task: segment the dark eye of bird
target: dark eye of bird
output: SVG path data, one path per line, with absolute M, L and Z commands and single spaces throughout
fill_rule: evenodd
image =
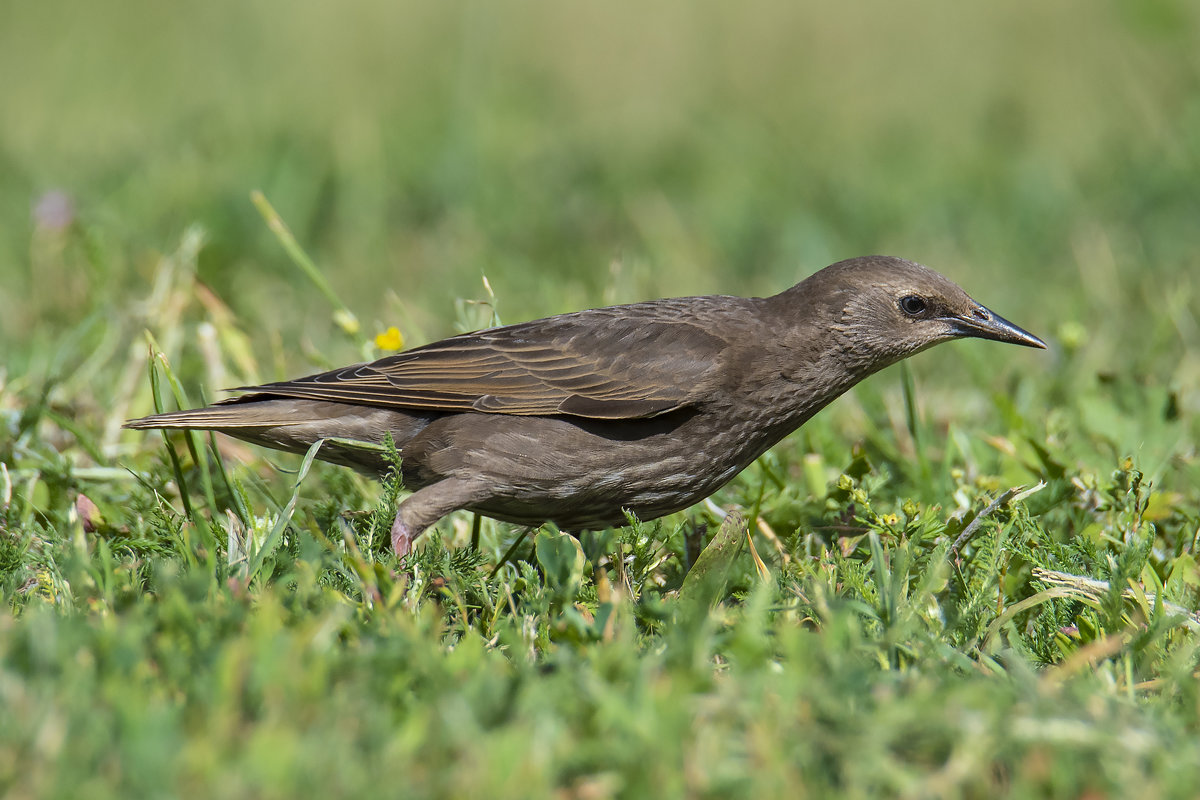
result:
M 924 313 L 927 309 L 927 303 L 923 298 L 913 295 L 903 297 L 899 301 L 899 307 L 906 315 L 913 316 L 918 316 Z

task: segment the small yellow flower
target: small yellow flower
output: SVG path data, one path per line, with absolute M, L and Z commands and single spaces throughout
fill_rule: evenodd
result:
M 881 517 L 882 521 L 887 525 L 892 527 L 896 526 L 899 522 L 899 516 L 893 513 L 891 514 L 886 514 Z
M 391 326 L 381 333 L 376 335 L 374 342 L 379 349 L 387 351 L 397 351 L 402 349 L 404 345 L 404 339 L 397 327 Z

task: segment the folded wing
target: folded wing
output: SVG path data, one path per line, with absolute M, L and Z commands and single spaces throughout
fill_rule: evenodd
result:
M 253 393 L 227 402 L 248 402 L 267 396 L 297 397 L 381 407 L 443 411 L 470 411 L 517 415 L 564 415 L 600 419 L 626 419 L 656 416 L 697 403 L 715 384 L 725 343 L 711 328 L 694 321 L 680 304 L 702 298 L 594 310 L 462 335 L 366 364 L 355 365 L 294 380 L 242 388 Z

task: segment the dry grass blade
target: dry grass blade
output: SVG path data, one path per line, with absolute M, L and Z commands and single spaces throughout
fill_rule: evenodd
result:
M 1000 508 L 1021 500 L 1045 488 L 1045 481 L 1039 481 L 1039 483 L 1031 487 L 1022 486 L 1012 487 L 1004 492 L 994 500 L 969 523 L 955 540 L 949 551 L 952 557 L 957 558 L 959 552 L 977 533 L 984 520 Z
M 1099 603 L 1102 598 L 1111 591 L 1110 582 L 1047 569 L 1040 567 L 1035 567 L 1032 572 L 1035 578 L 1053 587 L 1065 590 L 1069 595 L 1090 603 Z M 1195 631 L 1200 631 L 1200 612 L 1195 612 L 1174 603 L 1163 601 L 1162 608 L 1171 614 L 1178 616 L 1183 624 Z M 1121 593 L 1124 598 L 1137 602 L 1145 601 L 1152 606 L 1158 601 L 1157 593 L 1145 592 L 1144 588 L 1131 586 Z

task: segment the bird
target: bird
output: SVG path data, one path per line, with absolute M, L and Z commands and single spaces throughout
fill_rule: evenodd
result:
M 202 408 L 157 414 L 126 422 L 131 429 L 209 429 L 269 448 L 305 454 L 320 439 L 319 459 L 382 476 L 393 466 L 382 445 L 389 434 L 399 454 L 402 485 L 413 492 L 398 504 L 390 534 L 394 553 L 404 558 L 423 532 L 453 511 L 464 509 L 499 520 L 533 526 L 552 521 L 562 531 L 600 530 L 627 524 L 629 513 L 646 522 L 687 508 L 709 497 L 770 448 L 868 375 L 940 342 L 974 337 L 1042 349 L 1046 343 L 975 301 L 957 284 L 925 266 L 901 258 L 877 255 L 840 260 L 772 297 L 702 296 L 671 298 L 585 310 L 459 335 L 376 360 L 298 378 L 235 389 L 243 394 Z

